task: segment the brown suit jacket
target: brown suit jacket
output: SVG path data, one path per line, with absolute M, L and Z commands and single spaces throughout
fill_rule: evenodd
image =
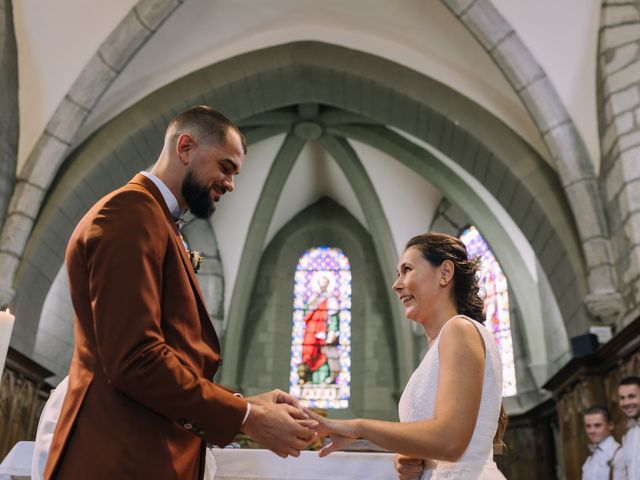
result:
M 82 219 L 71 236 L 66 255 L 70 291 L 75 313 L 75 348 L 69 374 L 69 387 L 55 432 L 45 472 L 45 479 L 199 479 L 204 474 L 204 441 L 223 446 L 230 442 L 239 429 L 247 407 L 245 402 L 211 381 L 221 362 L 218 337 L 211 324 L 191 264 L 173 220 L 157 187 L 144 175 L 137 175 L 131 182 L 100 200 Z

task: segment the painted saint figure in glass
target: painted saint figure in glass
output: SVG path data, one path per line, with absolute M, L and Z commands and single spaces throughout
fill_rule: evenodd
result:
M 306 383 L 320 384 L 324 383 L 328 384 L 335 383 L 340 369 L 338 352 L 337 347 L 339 339 L 339 313 L 338 296 L 334 289 L 336 282 L 334 275 L 330 272 L 317 272 L 312 281 L 312 286 L 314 293 L 310 298 L 307 305 L 307 311 L 304 320 L 306 326 L 303 340 L 302 355 L 303 362 L 300 366 L 300 378 Z
M 290 382 L 290 393 L 299 399 L 303 405 L 311 407 L 330 408 L 347 408 L 350 394 L 351 276 L 349 260 L 340 249 L 323 246 L 309 249 L 299 260 L 295 275 Z

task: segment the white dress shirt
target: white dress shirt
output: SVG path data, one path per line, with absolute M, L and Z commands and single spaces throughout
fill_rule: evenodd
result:
M 32 480 L 42 480 L 44 471 L 48 457 L 49 451 L 56 425 L 58 421 L 62 406 L 68 387 L 68 375 L 60 383 L 50 395 L 49 399 L 46 402 L 40 417 L 38 424 L 32 461 L 31 474 Z
M 623 469 L 627 476 L 622 476 L 622 480 L 640 480 L 640 425 L 636 424 L 629 429 L 622 439 L 622 447 L 621 451 L 623 462 Z
M 614 456 L 620 444 L 611 436 L 609 436 L 594 447 L 592 454 L 587 459 L 582 468 L 582 480 L 609 480 L 611 468 L 609 462 Z
M 178 219 L 183 212 L 180 210 L 178 202 L 175 196 L 167 186 L 156 176 L 149 172 L 141 171 L 140 173 L 151 180 L 158 188 L 170 212 L 174 219 Z

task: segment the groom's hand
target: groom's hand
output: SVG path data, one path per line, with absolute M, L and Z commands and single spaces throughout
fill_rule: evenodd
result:
M 260 405 L 271 404 L 280 404 L 282 403 L 290 405 L 302 410 L 302 408 L 299 402 L 296 398 L 285 392 L 278 389 L 274 390 L 250 397 L 245 399 L 252 404 Z
M 250 436 L 256 442 L 284 458 L 290 455 L 298 457 L 300 453 L 314 437 L 315 432 L 307 415 L 298 408 L 288 404 L 271 402 L 259 403 L 253 403 L 253 397 L 248 400 L 252 402 L 251 411 L 241 430 Z
M 394 461 L 395 467 L 398 474 L 399 480 L 419 480 L 424 470 L 424 461 L 421 459 L 409 457 L 404 455 L 399 454 L 395 456 Z

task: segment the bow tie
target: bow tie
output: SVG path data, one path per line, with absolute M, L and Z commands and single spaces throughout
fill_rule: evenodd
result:
M 175 219 L 175 225 L 179 232 L 186 222 L 184 221 L 182 217 Z
M 598 444 L 589 444 L 588 447 L 591 453 L 593 453 L 598 450 L 601 450 Z
M 640 418 L 630 418 L 632 419 L 628 419 L 627 424 L 628 429 L 630 429 L 637 426 L 638 427 L 640 427 Z

